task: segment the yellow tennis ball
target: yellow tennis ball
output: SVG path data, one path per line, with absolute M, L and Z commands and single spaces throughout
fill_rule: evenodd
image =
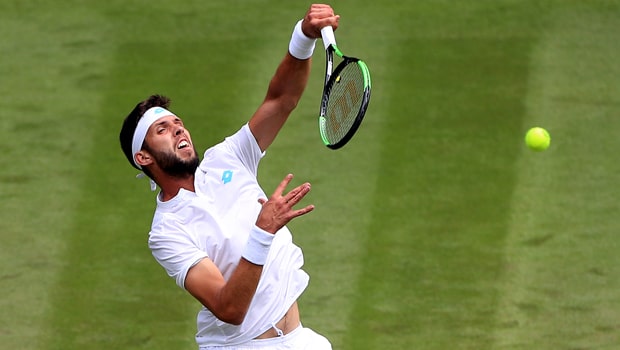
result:
M 544 128 L 538 127 L 533 127 L 527 131 L 525 138 L 526 145 L 532 150 L 537 151 L 544 151 L 549 147 L 551 139 L 549 133 Z

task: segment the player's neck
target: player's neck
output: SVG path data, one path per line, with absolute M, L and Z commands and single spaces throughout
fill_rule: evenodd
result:
M 194 181 L 194 176 L 192 175 L 191 177 L 183 178 L 175 178 L 169 177 L 158 184 L 161 189 L 161 201 L 167 201 L 175 197 L 182 188 L 188 191 L 195 192 Z

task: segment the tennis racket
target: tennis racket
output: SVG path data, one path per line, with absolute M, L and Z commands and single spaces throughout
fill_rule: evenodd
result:
M 371 88 L 370 74 L 367 65 L 360 59 L 343 55 L 337 46 L 332 26 L 328 26 L 321 30 L 322 38 L 326 52 L 326 73 L 320 109 L 319 128 L 322 140 L 327 147 L 334 150 L 342 147 L 351 139 L 358 129 L 364 117 L 370 100 Z M 334 53 L 343 59 L 332 72 L 334 62 Z

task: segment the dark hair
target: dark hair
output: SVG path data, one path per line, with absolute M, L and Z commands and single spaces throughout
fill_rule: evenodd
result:
M 139 121 L 147 110 L 153 107 L 163 107 L 167 110 L 172 101 L 168 97 L 161 95 L 152 95 L 145 100 L 138 103 L 128 116 L 124 120 L 119 136 L 121 148 L 129 162 L 134 168 L 139 169 L 134 162 L 132 151 L 132 143 L 135 130 Z

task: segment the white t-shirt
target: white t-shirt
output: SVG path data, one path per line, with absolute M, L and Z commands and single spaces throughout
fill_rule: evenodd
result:
M 258 198 L 268 198 L 257 182 L 257 171 L 259 162 L 263 155 L 247 123 L 238 132 L 206 151 L 195 176 L 195 193 L 183 189 L 171 200 L 162 203 L 159 195 L 149 238 L 149 246 L 155 258 L 180 287 L 184 289 L 184 283 L 188 270 L 202 259 L 208 257 L 216 264 L 227 281 L 240 260 L 242 251 L 261 208 Z M 276 233 L 256 292 L 243 323 L 237 326 L 220 321 L 204 306 L 198 313 L 196 341 L 200 345 L 237 345 L 248 341 L 263 333 L 279 321 L 307 287 L 309 278 L 301 268 L 303 264 L 303 256 L 300 248 L 293 244 L 291 232 L 285 227 Z

